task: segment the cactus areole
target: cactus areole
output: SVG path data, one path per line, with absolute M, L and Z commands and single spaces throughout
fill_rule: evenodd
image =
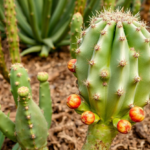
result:
M 137 17 L 132 16 L 130 12 L 124 13 L 118 10 L 114 12 L 110 11 L 104 11 L 97 16 L 92 18 L 89 28 L 84 31 L 82 31 L 80 41 L 81 41 L 76 50 L 76 56 L 75 71 L 74 73 L 78 80 L 78 85 L 80 96 L 82 100 L 81 105 L 75 111 L 80 114 L 83 114 L 88 111 L 93 112 L 95 116 L 95 121 L 91 124 L 89 126 L 86 140 L 82 150 L 108 150 L 114 137 L 117 135 L 118 131 L 124 134 L 128 133 L 130 130 L 132 125 L 141 113 L 138 114 L 137 108 L 142 109 L 145 105 L 149 103 L 150 75 L 150 49 L 149 40 L 150 34 L 146 29 L 144 23 L 138 21 Z M 142 118 L 137 121 L 142 121 L 144 118 L 144 111 Z

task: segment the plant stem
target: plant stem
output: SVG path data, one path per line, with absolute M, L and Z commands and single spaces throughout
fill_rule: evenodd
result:
M 99 123 L 90 125 L 88 129 L 87 137 L 85 143 L 85 144 L 82 148 L 82 150 L 109 150 L 110 147 L 113 139 L 117 134 L 118 133 L 114 127 L 113 126 L 109 126 L 104 124 L 100 122 Z

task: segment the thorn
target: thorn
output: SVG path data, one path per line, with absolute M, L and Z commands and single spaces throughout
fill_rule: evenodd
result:
M 77 44 L 81 44 L 81 40 L 82 41 L 80 38 L 77 42 Z
M 131 51 L 135 51 L 134 47 L 131 47 L 130 49 Z
M 97 44 L 94 48 L 95 52 L 96 51 L 100 50 L 100 46 Z
M 21 73 L 17 73 L 17 76 L 20 77 L 23 75 Z
M 124 92 L 123 89 L 118 89 L 116 94 L 120 97 L 121 96 L 122 96 Z
M 100 76 L 102 79 L 106 79 L 108 76 L 108 71 L 104 69 L 104 70 L 101 71 Z
M 134 107 L 134 104 L 130 104 L 129 107 L 130 109 Z
M 121 22 L 120 20 L 117 24 L 118 29 L 119 28 L 122 28 L 123 27 Z
M 90 60 L 89 63 L 92 67 L 95 63 L 94 60 Z
M 28 110 L 30 108 L 27 106 L 26 105 L 25 110 Z
M 140 31 L 141 29 L 142 28 L 138 27 L 137 26 L 136 31 Z
M 86 34 L 86 31 L 82 31 L 82 36 L 83 38 Z
M 134 83 L 137 83 L 141 81 L 141 77 L 137 76 L 134 78 Z
M 99 100 L 100 96 L 99 94 L 96 94 L 93 96 L 94 100 Z
M 18 86 L 19 84 L 19 82 L 15 82 L 15 85 Z
M 33 133 L 31 136 L 31 139 L 35 139 L 36 137 Z
M 76 54 L 78 54 L 82 51 L 79 49 L 80 48 L 76 49 L 75 53 L 76 51 Z
M 88 80 L 87 79 L 84 83 L 86 87 L 89 87 L 90 84 Z
M 125 60 L 122 60 L 119 62 L 119 66 L 123 67 L 127 64 Z
M 91 28 L 95 28 L 96 26 L 97 25 L 93 24 L 92 23 Z
M 123 41 L 127 38 L 124 36 L 120 36 L 119 40 L 122 41 Z
M 26 115 L 28 116 L 26 117 L 28 120 L 32 118 L 31 117 L 30 115 Z
M 103 82 L 103 86 L 107 86 L 107 82 Z
M 147 37 L 145 40 L 146 43 L 149 43 L 150 41 L 149 37 L 148 39 Z
M 31 130 L 33 128 L 33 124 L 30 124 L 29 127 Z
M 107 33 L 105 32 L 107 31 L 103 30 L 101 31 L 101 35 L 103 35 Z
M 141 55 L 137 52 L 135 52 L 133 55 L 133 57 L 137 58 Z

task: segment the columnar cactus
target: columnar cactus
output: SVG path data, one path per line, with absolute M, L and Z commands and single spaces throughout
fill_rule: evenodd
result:
M 37 105 L 32 99 L 32 94 L 29 82 L 30 81 L 27 72 L 23 67 L 22 64 L 14 64 L 11 68 L 10 78 L 11 84 L 11 90 L 15 100 L 17 107 L 17 111 L 16 116 L 15 123 L 11 121 L 7 115 L 5 115 L 1 110 L 0 113 L 0 129 L 3 133 L 6 136 L 13 141 L 18 142 L 20 146 L 23 150 L 25 149 L 32 150 L 48 150 L 47 147 L 47 140 L 48 130 L 50 126 L 51 122 L 51 117 L 52 113 L 51 102 L 50 92 L 48 80 L 48 74 L 45 72 L 40 72 L 37 77 L 40 82 L 40 88 L 39 108 Z M 16 101 L 17 98 L 17 103 Z
M 0 0 L 0 6 L 1 4 L 0 13 L 0 26 L 5 23 L 5 27 L 2 26 L 2 31 L 0 27 L 0 29 L 3 33 L 5 32 L 7 36 L 7 39 L 9 51 L 12 64 L 16 63 L 20 63 L 21 59 L 19 52 L 19 41 L 17 25 L 16 15 L 14 3 L 14 0 Z M 8 82 L 10 82 L 9 75 L 8 76 L 8 71 L 4 56 L 3 51 L 4 53 L 2 46 L 1 40 L 2 36 L 2 33 L 0 33 L 0 72 L 6 80 Z M 4 9 L 3 10 L 2 5 L 4 5 Z M 3 15 L 3 11 L 5 12 Z
M 6 32 L 7 38 L 10 54 L 12 61 L 12 63 L 16 63 L 22 61 L 20 60 L 19 47 L 19 38 L 17 32 L 18 32 L 17 25 L 16 14 L 14 3 L 14 0 L 4 0 L 5 16 Z
M 150 44 L 149 46 L 150 39 L 150 35 L 142 22 L 138 22 L 136 17 L 132 16 L 130 12 L 124 13 L 118 10 L 117 12 L 106 11 L 91 19 L 90 27 L 81 33 L 82 37 L 80 40 L 81 42 L 79 46 L 76 50 L 76 59 L 70 60 L 68 64 L 68 69 L 74 73 L 78 81 L 79 95 L 69 97 L 66 104 L 71 108 L 75 109 L 77 113 L 81 114 L 81 121 L 89 125 L 86 141 L 82 149 L 85 150 L 108 150 L 112 141 L 118 132 L 125 134 L 129 132 L 133 123 L 142 121 L 146 117 L 142 108 L 149 103 L 150 75 Z
M 8 71 L 7 68 L 5 61 L 4 54 L 3 55 L 3 50 L 1 42 L 1 37 L 0 38 L 0 72 L 6 80 L 8 82 L 10 82 L 9 77 Z M 1 36 L 1 33 L 0 35 Z

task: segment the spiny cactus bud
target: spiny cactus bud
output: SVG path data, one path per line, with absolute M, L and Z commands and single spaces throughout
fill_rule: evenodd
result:
M 119 132 L 123 134 L 127 134 L 131 129 L 131 127 L 132 127 L 130 122 L 126 120 L 120 120 L 117 125 L 117 128 Z
M 76 65 L 76 59 L 71 59 L 68 63 L 68 68 L 71 72 L 75 72 L 75 67 L 76 69 L 75 63 Z
M 74 94 L 73 94 L 69 96 L 67 100 L 67 106 L 72 109 L 75 109 L 79 107 L 81 103 L 81 99 L 78 95 Z
M 37 76 L 37 78 L 40 82 L 44 82 L 48 80 L 48 73 L 46 72 L 39 72 Z
M 93 112 L 89 111 L 86 111 L 82 113 L 81 117 L 81 121 L 85 124 L 89 125 L 93 123 L 95 120 L 95 116 Z
M 130 117 L 132 121 L 136 122 L 140 122 L 144 120 L 145 116 L 144 110 L 140 107 L 134 107 L 130 109 L 129 114 Z
M 29 89 L 26 87 L 20 87 L 18 90 L 18 95 L 21 97 L 26 97 L 29 93 Z

